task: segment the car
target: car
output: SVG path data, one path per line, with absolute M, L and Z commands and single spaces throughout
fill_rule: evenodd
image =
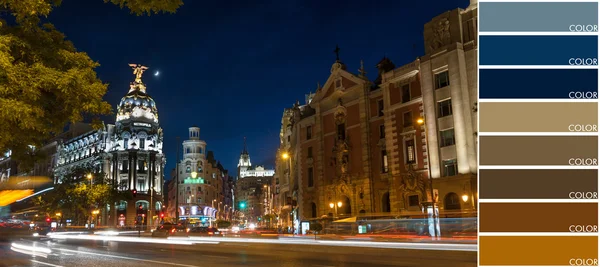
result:
M 189 233 L 190 235 L 199 236 L 223 236 L 223 232 L 222 234 L 217 228 L 211 227 L 193 227 L 195 228 L 191 228 Z
M 164 224 L 162 225 L 157 227 L 152 233 L 152 237 L 159 237 L 178 236 L 189 236 L 185 227 L 181 225 L 171 224 Z

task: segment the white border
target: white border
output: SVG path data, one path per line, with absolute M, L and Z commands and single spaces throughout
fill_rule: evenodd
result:
M 577 32 L 565 31 L 557 32 L 553 31 L 543 32 L 502 32 L 486 31 L 484 32 L 480 32 L 480 36 L 597 36 L 599 32 Z

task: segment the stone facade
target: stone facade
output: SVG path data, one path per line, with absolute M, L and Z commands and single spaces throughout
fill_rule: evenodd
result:
M 375 81 L 369 81 L 362 66 L 357 74 L 349 72 L 339 58 L 332 66 L 329 77 L 323 86 L 318 86 L 316 93 L 308 95 L 304 104 L 297 103 L 283 112 L 275 180 L 275 209 L 283 219 L 290 213 L 295 229 L 301 220 L 335 216 L 348 217 L 363 214 L 380 215 L 420 213 L 431 201 L 430 172 L 433 179 L 433 190 L 442 212 L 461 211 L 473 211 L 476 206 L 476 180 L 477 166 L 476 143 L 477 115 L 476 111 L 477 93 L 476 25 L 477 11 L 476 2 L 466 10 L 458 9 L 444 13 L 425 25 L 425 56 L 398 68 L 386 57 L 377 64 L 379 75 Z M 339 209 L 330 209 L 330 204 L 343 202 Z M 467 201 L 457 201 L 461 195 L 469 196 Z
M 146 87 L 140 78 L 146 68 L 139 65 L 132 65 L 136 79 L 130 85 L 129 91 L 122 99 L 117 108 L 117 113 L 115 125 L 106 124 L 102 129 L 89 131 L 69 139 L 65 139 L 57 145 L 58 156 L 57 165 L 54 170 L 55 182 L 60 183 L 73 168 L 80 167 L 89 168 L 97 173 L 101 172 L 107 175 L 108 180 L 122 190 L 136 191 L 136 195 L 132 201 L 121 201 L 113 206 L 98 207 L 101 211 L 103 224 L 111 225 L 130 226 L 135 224 L 136 220 L 145 225 L 153 225 L 157 220 L 157 215 L 162 209 L 163 195 L 162 190 L 164 171 L 166 160 L 162 152 L 163 134 L 158 121 L 158 113 L 155 102 L 146 92 Z
M 206 142 L 200 139 L 200 128 L 196 127 L 189 127 L 189 140 L 183 141 L 183 159 L 178 163 L 179 181 L 179 187 L 173 190 L 174 192 L 178 191 L 177 195 L 179 199 L 179 215 L 181 219 L 190 220 L 193 224 L 195 220 L 199 225 L 208 226 L 216 219 L 222 217 L 227 204 L 226 200 L 228 184 L 228 172 L 223 167 L 215 158 L 213 152 L 206 149 Z M 176 205 L 173 201 L 172 206 Z

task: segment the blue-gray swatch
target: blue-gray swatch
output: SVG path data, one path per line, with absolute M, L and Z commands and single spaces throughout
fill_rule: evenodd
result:
M 570 65 L 569 61 L 573 58 L 592 59 L 597 59 L 598 49 L 598 36 L 480 36 L 480 41 L 479 45 L 480 53 L 480 65 Z
M 595 25 L 597 32 L 598 18 L 598 3 L 590 2 L 484 2 L 480 2 L 478 6 L 480 29 L 481 32 L 496 32 L 500 31 L 509 32 L 522 32 L 527 31 L 536 32 L 552 31 L 559 32 L 571 32 L 570 25 Z

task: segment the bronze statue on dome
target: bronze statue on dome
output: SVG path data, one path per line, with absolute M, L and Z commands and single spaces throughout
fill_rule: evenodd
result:
M 135 79 L 135 83 L 142 84 L 142 82 L 141 78 L 143 74 L 143 73 L 149 68 L 140 64 L 130 64 L 128 65 L 134 69 L 133 73 L 136 77 Z

